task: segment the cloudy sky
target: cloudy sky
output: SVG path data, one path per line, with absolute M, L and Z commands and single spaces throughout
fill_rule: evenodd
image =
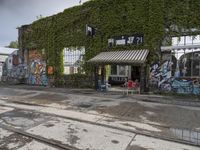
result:
M 61 12 L 65 9 L 73 6 L 78 5 L 80 0 L 0 0 L 0 46 L 5 46 L 9 45 L 10 41 L 18 40 L 17 39 L 18 33 L 16 28 L 20 26 L 25 24 L 29 24 L 36 20 L 36 17 L 41 15 L 44 16 L 50 16 L 59 12 Z M 82 0 L 82 3 L 86 1 L 88 0 Z

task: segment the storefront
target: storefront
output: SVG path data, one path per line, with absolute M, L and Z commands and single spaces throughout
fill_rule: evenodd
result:
M 147 57 L 149 53 L 149 50 L 127 50 L 123 51 L 120 51 L 102 52 L 87 62 L 95 64 L 96 68 L 95 73 L 96 78 L 95 79 L 97 84 L 98 79 L 102 81 L 100 82 L 107 82 L 112 85 L 116 85 L 119 86 L 123 84 L 126 80 L 130 79 L 134 81 L 137 80 L 140 82 L 141 91 L 144 92 L 145 89 L 147 84 L 148 76 L 147 77 L 146 63 Z M 100 72 L 100 76 L 98 76 L 99 72 L 99 68 L 101 70 Z

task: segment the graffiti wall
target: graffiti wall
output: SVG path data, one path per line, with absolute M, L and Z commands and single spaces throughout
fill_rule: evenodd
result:
M 7 81 L 10 83 L 20 83 L 25 82 L 26 79 L 28 75 L 28 69 L 27 65 L 26 65 L 22 63 L 22 59 L 19 57 L 18 52 L 19 51 L 14 51 L 13 53 L 9 55 L 4 64 L 3 67 L 2 81 L 8 82 Z
M 164 64 L 159 65 L 158 63 L 153 63 L 155 64 L 151 65 L 150 70 L 150 85 L 155 87 L 155 85 L 158 89 L 162 90 L 171 91 L 171 67 L 173 63 L 168 60 L 163 63 Z
M 150 86 L 157 87 L 158 90 L 166 92 L 171 92 L 183 94 L 200 94 L 200 77 L 178 77 L 176 75 L 172 75 L 172 68 L 173 62 L 169 61 L 171 60 L 166 60 L 160 65 L 157 63 L 152 64 L 150 68 Z
M 177 78 L 175 79 L 174 79 L 171 85 L 173 93 L 174 92 L 184 94 L 200 94 L 200 78 L 193 78 L 187 79 L 181 78 Z
M 48 85 L 48 79 L 46 75 L 46 64 L 42 59 L 42 55 L 36 50 L 30 50 L 29 53 L 29 73 L 28 78 L 27 80 L 28 84 L 35 85 L 46 85 L 44 86 Z

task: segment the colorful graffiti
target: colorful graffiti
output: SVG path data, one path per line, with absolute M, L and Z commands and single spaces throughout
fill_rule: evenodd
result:
M 159 72 L 160 68 L 158 63 L 155 63 L 151 65 L 150 70 L 150 84 L 155 86 L 156 85 L 157 86 L 159 82 L 159 74 L 160 70 Z
M 174 79 L 171 85 L 172 87 L 172 91 L 177 93 L 184 94 L 200 94 L 200 77 L 199 79 L 197 78 L 191 79 L 193 78 L 187 79 L 175 78 L 177 79 Z
M 151 65 L 150 70 L 150 85 L 156 86 L 160 91 L 169 92 L 173 92 L 183 94 L 200 94 L 200 77 L 193 78 L 189 77 L 185 78 L 181 77 L 177 77 L 176 74 L 174 78 L 172 75 L 172 71 L 171 70 L 173 63 L 169 61 L 165 61 L 160 67 L 158 63 Z
M 32 60 L 29 64 L 29 71 L 28 84 L 37 85 L 48 85 L 48 79 L 46 75 L 46 63 L 41 61 L 42 60 L 38 60 L 38 59 L 36 60 Z
M 160 89 L 164 90 L 171 91 L 171 67 L 173 63 L 168 60 L 169 61 L 165 61 L 160 67 L 158 63 L 156 63 L 152 65 L 151 64 L 150 73 L 150 85 L 156 86 L 155 85 Z
M 171 74 L 171 67 L 173 63 L 168 60 L 166 61 L 161 65 L 160 70 L 159 82 L 158 86 L 161 90 L 170 91 L 171 91 L 171 81 L 174 80 L 170 77 L 172 77 Z
M 22 59 L 19 57 L 18 52 L 19 51 L 14 51 L 13 53 L 9 55 L 4 64 L 3 67 L 2 81 L 12 83 L 20 83 L 25 82 L 25 80 L 27 76 L 27 67 L 28 69 L 27 65 L 23 64 L 22 63 Z
M 42 59 L 42 55 L 39 51 L 35 50 L 29 50 L 29 56 L 28 54 L 29 62 L 29 73 L 28 78 L 27 80 L 28 84 L 35 85 L 44 85 L 44 86 L 48 85 L 48 79 L 46 75 L 46 64 Z

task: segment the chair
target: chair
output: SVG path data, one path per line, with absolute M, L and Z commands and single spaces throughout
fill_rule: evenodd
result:
M 129 91 L 132 95 L 134 92 L 138 92 L 136 93 L 140 94 L 140 86 L 139 82 L 135 81 L 137 82 L 133 82 L 132 80 L 129 80 L 126 85 L 128 85 L 124 88 L 126 88 L 125 91 L 123 91 L 124 94 L 126 91 L 127 96 L 129 93 Z
M 102 84 L 101 80 L 98 80 L 98 90 L 103 91 L 109 91 L 107 90 L 111 87 L 110 83 L 109 85 L 107 81 L 103 83 Z

